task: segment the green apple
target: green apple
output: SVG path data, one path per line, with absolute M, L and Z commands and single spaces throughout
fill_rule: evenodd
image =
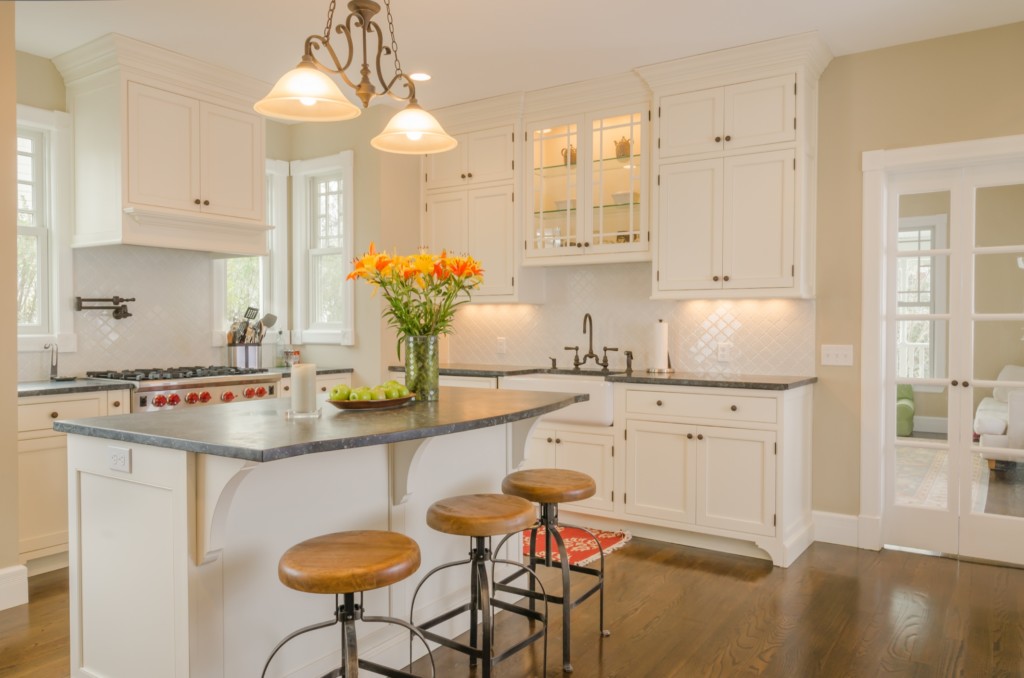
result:
M 367 401 L 373 399 L 373 392 L 368 388 L 365 390 L 361 390 L 358 394 L 358 400 Z
M 379 387 L 371 390 L 373 400 L 386 400 L 387 398 L 385 389 Z
M 331 389 L 329 398 L 332 400 L 348 400 L 352 388 L 344 384 L 340 384 L 335 386 Z
M 384 390 L 387 398 L 392 399 L 400 397 L 400 393 L 399 389 L 397 385 L 389 385 L 391 386 L 386 386 Z
M 398 397 L 404 397 L 409 395 L 410 393 L 409 389 L 405 385 L 399 384 L 398 389 Z

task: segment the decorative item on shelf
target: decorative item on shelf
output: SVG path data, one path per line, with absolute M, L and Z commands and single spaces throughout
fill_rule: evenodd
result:
M 357 117 L 362 111 L 348 100 L 328 74 L 339 76 L 355 93 L 365 109 L 374 97 L 386 94 L 399 101 L 409 102 L 406 107 L 393 116 L 383 131 L 371 140 L 371 145 L 379 150 L 403 154 L 427 154 L 444 152 L 456 147 L 457 141 L 447 133 L 433 116 L 418 105 L 414 79 L 402 70 L 389 0 L 385 0 L 390 46 L 385 46 L 380 25 L 372 18 L 380 12 L 381 5 L 373 0 L 351 0 L 347 6 L 350 13 L 343 23 L 332 25 L 337 0 L 331 0 L 323 34 L 306 37 L 304 53 L 298 66 L 281 77 L 267 96 L 253 106 L 260 115 L 280 119 L 313 122 L 343 121 Z M 356 54 L 353 35 L 358 30 L 361 34 L 361 78 L 357 84 L 344 71 L 355 62 Z M 342 63 L 330 40 L 332 30 L 345 37 L 348 55 Z M 394 75 L 387 81 L 381 68 L 382 56 L 394 56 Z M 314 57 L 314 50 L 322 50 L 331 61 L 327 66 Z M 376 39 L 376 53 L 370 50 L 370 40 L 374 35 Z M 400 83 L 405 86 L 405 94 L 400 94 L 395 91 Z M 370 74 L 376 75 L 376 84 L 370 80 Z
M 354 261 L 354 267 L 346 279 L 353 280 L 359 278 L 380 289 L 388 305 L 382 312 L 388 324 L 398 333 L 398 356 L 405 344 L 406 386 L 415 393 L 417 400 L 436 400 L 438 396 L 438 334 L 451 334 L 456 307 L 470 300 L 470 292 L 481 284 L 484 272 L 480 264 L 470 256 L 450 256 L 444 251 L 439 255 L 423 252 L 413 255 L 391 255 L 377 251 L 372 242 L 368 251 Z
M 575 165 L 577 161 L 577 150 L 575 146 L 571 145 L 567 148 L 562 148 L 561 153 L 563 160 L 563 164 Z
M 75 308 L 77 311 L 90 310 L 113 310 L 113 319 L 124 319 L 132 316 L 127 307 L 127 302 L 134 302 L 136 298 L 123 298 L 118 296 L 114 296 L 109 298 L 90 298 L 76 297 L 76 303 Z M 111 305 L 94 306 L 85 306 L 86 303 L 104 303 L 104 302 Z
M 631 155 L 631 141 L 624 136 L 617 142 L 615 142 L 615 151 L 617 159 L 628 159 Z

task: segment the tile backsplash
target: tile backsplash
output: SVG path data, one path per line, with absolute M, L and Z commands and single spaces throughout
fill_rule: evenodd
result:
M 80 311 L 73 313 L 78 346 L 75 352 L 60 352 L 60 375 L 83 375 L 89 370 L 188 365 L 225 364 L 225 349 L 211 347 L 212 307 L 212 264 L 209 255 L 195 252 L 147 247 L 114 246 L 74 249 L 74 295 L 90 298 L 117 296 L 137 299 L 127 305 L 133 316 L 116 321 L 109 310 Z M 49 351 L 18 353 L 18 378 L 22 381 L 45 379 L 49 376 L 49 355 Z
M 466 305 L 459 309 L 449 345 L 450 360 L 459 362 L 524 365 L 550 365 L 550 357 L 557 357 L 559 367 L 571 366 L 573 352 L 564 350 L 566 345 L 579 345 L 581 357 L 588 349 L 588 339 L 582 332 L 584 314 L 589 312 L 593 319 L 594 352 L 600 354 L 604 345 L 620 349 L 610 354 L 613 370 L 625 367 L 624 350 L 634 352 L 634 369 L 645 369 L 653 363 L 652 349 L 655 326 L 660 318 L 669 324 L 669 351 L 673 368 L 683 372 L 778 375 L 814 375 L 815 366 L 815 308 L 813 300 L 753 300 L 675 301 L 650 299 L 651 280 L 650 263 L 560 267 L 530 273 L 546 275 L 546 302 L 541 305 Z M 726 341 L 732 344 L 728 362 L 718 360 L 718 343 Z M 497 354 L 497 337 L 505 337 L 507 353 Z

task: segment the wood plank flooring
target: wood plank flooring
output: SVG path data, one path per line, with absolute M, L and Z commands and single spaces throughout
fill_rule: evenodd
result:
M 871 676 L 1024 676 L 1024 570 L 983 565 L 893 551 L 874 552 L 816 543 L 789 569 L 776 568 L 762 561 L 636 538 L 607 559 L 606 625 L 613 634 L 601 640 L 597 632 L 597 599 L 591 599 L 573 611 L 573 661 L 576 678 L 671 678 L 753 676 L 851 678 Z M 31 605 L 0 612 L 0 678 L 63 678 L 68 675 L 67 574 L 65 570 L 31 578 Z M 528 649 L 498 665 L 495 678 L 523 678 L 540 675 L 540 647 Z M 458 678 L 483 675 L 469 669 L 465 657 L 446 650 L 436 651 L 439 678 Z M 547 667 L 551 678 L 562 677 L 559 611 L 553 611 Z M 524 627 L 503 623 L 499 629 L 498 643 Z

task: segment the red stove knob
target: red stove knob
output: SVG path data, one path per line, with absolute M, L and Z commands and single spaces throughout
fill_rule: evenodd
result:
M 154 397 L 152 402 L 153 406 L 158 407 L 164 407 L 167 403 L 167 396 L 161 394 Z
M 255 388 L 251 387 L 244 389 L 243 396 L 247 399 L 251 399 L 255 397 L 256 393 Z
M 200 403 L 208 403 L 212 398 L 212 397 L 209 391 L 204 391 L 199 394 L 199 399 Z
M 173 406 L 180 404 L 182 398 L 177 394 L 175 393 L 168 396 L 167 401 L 168 405 Z
M 188 392 L 185 397 L 185 402 L 190 405 L 199 402 L 200 398 L 199 394 L 196 392 Z
M 261 386 L 256 389 L 256 397 L 258 398 L 262 398 L 266 396 L 267 394 L 267 389 Z
M 225 391 L 225 392 L 221 394 L 220 399 L 225 402 L 230 402 L 234 400 L 235 396 L 233 392 L 229 391 Z

